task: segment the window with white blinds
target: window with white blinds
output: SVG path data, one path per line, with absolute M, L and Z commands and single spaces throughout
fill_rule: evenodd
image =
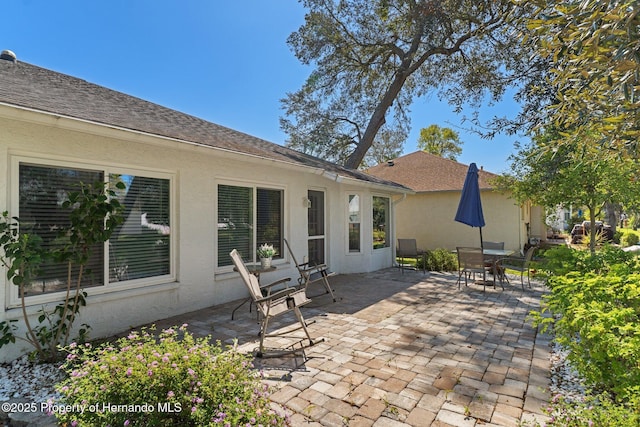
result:
M 253 246 L 253 189 L 248 187 L 244 187 L 225 185 L 218 185 L 218 266 L 222 266 L 231 265 L 232 263 L 229 253 L 235 248 L 245 260 L 253 260 L 252 248 Z
M 272 244 L 277 252 L 274 258 L 282 257 L 283 221 L 283 190 L 229 185 L 218 185 L 218 267 L 233 265 L 229 255 L 232 249 L 236 249 L 246 261 L 255 261 L 257 246 L 264 244 Z
M 19 164 L 19 206 L 20 232 L 39 236 L 42 240 L 43 247 L 50 251 L 60 247 L 66 243 L 66 239 L 58 234 L 70 225 L 69 210 L 61 207 L 68 198 L 68 194 L 80 190 L 79 182 L 88 184 L 104 180 L 104 174 L 100 171 L 66 168 L 59 168 L 28 164 Z M 61 291 L 66 289 L 68 277 L 67 264 L 57 263 L 50 259 L 44 263 L 36 277 L 25 288 L 25 295 L 30 296 Z M 96 245 L 91 250 L 90 258 L 84 270 L 81 284 L 83 288 L 103 285 L 103 245 Z M 72 272 L 72 278 L 78 277 L 78 266 Z
M 79 190 L 79 183 L 91 184 L 97 181 L 103 182 L 108 175 L 110 187 L 116 191 L 116 196 L 124 208 L 125 222 L 115 230 L 108 242 L 96 245 L 92 250 L 88 264 L 83 272 L 82 288 L 101 286 L 108 283 L 169 275 L 171 271 L 170 182 L 169 178 L 156 178 L 133 175 L 109 174 L 104 170 L 90 170 L 71 167 L 60 167 L 19 162 L 18 185 L 20 231 L 36 234 L 42 238 L 45 248 L 54 249 L 65 242 L 59 231 L 68 226 L 70 210 L 62 207 L 70 192 Z M 36 277 L 26 289 L 27 296 L 56 292 L 66 289 L 67 277 L 67 265 L 47 260 Z M 118 180 L 126 185 L 123 191 L 114 187 Z M 107 245 L 109 255 L 107 261 L 105 255 Z M 77 277 L 77 271 L 72 271 L 72 277 Z

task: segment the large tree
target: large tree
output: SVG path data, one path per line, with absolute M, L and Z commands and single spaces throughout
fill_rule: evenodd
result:
M 451 129 L 433 124 L 425 128 L 421 128 L 417 144 L 419 149 L 438 156 L 454 160 L 463 152 L 461 146 L 463 143 L 459 138 L 459 134 Z
M 616 162 L 610 161 L 600 150 L 596 149 L 592 141 L 576 140 L 571 132 L 558 132 L 549 127 L 533 138 L 531 143 L 519 149 L 511 158 L 511 172 L 497 179 L 498 186 L 509 190 L 519 202 L 529 200 L 538 205 L 553 209 L 558 206 L 570 206 L 585 207 L 592 225 L 606 204 L 636 205 L 640 191 L 640 184 L 636 179 L 637 174 L 634 162 L 622 159 Z M 595 252 L 596 236 L 596 227 L 591 227 L 590 249 Z
M 476 108 L 482 103 L 498 101 L 507 87 L 519 83 L 518 76 L 526 75 L 531 63 L 523 53 L 526 46 L 522 44 L 516 16 L 521 10 L 509 0 L 302 0 L 308 11 L 303 25 L 289 37 L 288 42 L 299 60 L 315 68 L 302 87 L 282 100 L 285 116 L 281 121 L 281 127 L 289 136 L 287 144 L 297 149 L 343 163 L 346 167 L 356 168 L 360 166 L 382 130 L 396 138 L 390 142 L 401 145 L 409 130 L 408 110 L 415 97 L 438 92 L 459 110 L 465 104 Z
M 591 143 L 602 149 L 601 155 L 638 157 L 638 141 L 640 137 L 640 21 L 640 3 L 635 0 L 560 0 L 537 0 L 536 4 L 540 7 L 536 14 L 537 18 L 529 20 L 529 28 L 534 32 L 531 41 L 537 42 L 539 55 L 553 64 L 550 83 L 555 90 L 556 100 L 548 110 L 548 124 L 552 124 L 558 128 L 572 128 L 571 138 L 564 138 L 563 143 L 576 144 Z M 585 139 L 584 135 L 593 136 Z

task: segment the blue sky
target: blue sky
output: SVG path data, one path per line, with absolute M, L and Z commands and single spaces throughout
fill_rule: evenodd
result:
M 3 23 L 0 27 L 0 50 L 11 49 L 19 60 L 73 76 L 199 117 L 283 145 L 286 136 L 278 126 L 282 112 L 279 100 L 300 87 L 312 69 L 299 63 L 286 44 L 286 38 L 303 23 L 304 9 L 296 0 L 250 0 L 241 2 L 206 0 L 11 0 L 2 4 Z M 452 108 L 434 96 L 416 100 L 412 108 L 412 131 L 405 145 L 404 154 L 415 151 L 420 128 L 435 124 L 456 129 L 465 145 L 458 161 L 466 164 L 474 162 L 492 172 L 499 173 L 507 170 L 507 159 L 518 137 L 502 136 L 488 142 L 460 129 L 462 116 L 454 113 Z M 510 99 L 482 111 L 482 118 L 517 113 L 517 104 Z

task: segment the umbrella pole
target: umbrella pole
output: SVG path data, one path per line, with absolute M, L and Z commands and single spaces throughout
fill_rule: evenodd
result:
M 483 242 L 482 231 L 482 227 L 479 227 L 480 237 L 481 248 L 483 248 Z

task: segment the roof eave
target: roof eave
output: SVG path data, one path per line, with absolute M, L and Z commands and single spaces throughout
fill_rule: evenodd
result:
M 417 193 L 413 190 L 400 184 L 393 185 L 373 182 L 369 181 L 361 180 L 348 176 L 332 173 L 335 177 L 335 181 L 340 183 L 349 184 L 353 184 L 358 183 L 358 185 L 363 185 L 368 188 L 386 191 L 391 191 L 400 194 L 413 194 Z
M 332 181 L 345 183 L 404 194 L 412 194 L 413 190 L 403 187 L 367 181 L 344 175 L 321 168 L 257 155 L 213 146 L 197 142 L 160 135 L 60 114 L 4 102 L 0 102 L 0 116 L 12 119 L 77 131 L 129 141 L 133 140 L 137 142 L 167 147 L 173 144 L 174 148 L 188 146 L 197 149 L 211 150 L 220 155 L 263 164 L 267 162 L 279 166 L 321 176 Z

